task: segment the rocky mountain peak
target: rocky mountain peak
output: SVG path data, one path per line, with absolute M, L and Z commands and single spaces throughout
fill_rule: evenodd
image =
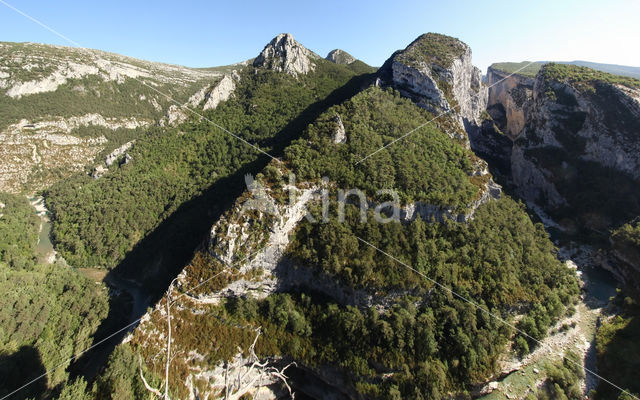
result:
M 348 53 L 340 49 L 334 49 L 328 53 L 326 59 L 337 64 L 350 64 L 357 60 Z
M 381 74 L 405 95 L 412 98 L 422 107 L 436 113 L 448 111 L 455 107 L 455 114 L 459 116 L 465 127 L 469 121 L 475 124 L 479 123 L 479 116 L 486 107 L 487 97 L 487 91 L 481 81 L 481 71 L 471 64 L 471 50 L 467 45 L 456 38 L 434 33 L 428 33 L 420 36 L 403 50 L 395 52 L 389 60 L 381 67 Z
M 270 69 L 281 72 L 285 72 L 292 75 L 305 74 L 315 69 L 315 65 L 312 60 L 320 57 L 297 42 L 291 34 L 285 33 L 278 35 L 268 43 L 259 55 L 254 61 L 253 65 L 256 67 L 261 67 Z
M 463 57 L 470 53 L 470 48 L 464 43 L 457 38 L 435 33 L 427 33 L 419 36 L 402 51 L 397 55 L 397 59 L 405 64 L 419 68 L 428 65 L 432 66 L 436 65 L 444 69 L 449 68 L 456 59 Z

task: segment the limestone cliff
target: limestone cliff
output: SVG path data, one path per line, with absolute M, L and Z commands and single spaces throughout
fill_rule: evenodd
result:
M 489 87 L 487 110 L 493 119 L 504 133 L 514 138 L 523 130 L 526 117 L 526 106 L 533 95 L 533 89 L 535 78 L 526 76 L 519 74 L 509 74 L 493 67 L 489 67 L 487 71 L 486 82 Z
M 46 188 L 58 180 L 82 170 L 92 164 L 99 153 L 110 151 L 122 143 L 111 142 L 112 132 L 128 130 L 132 138 L 138 137 L 135 129 L 165 123 L 175 124 L 185 120 L 187 115 L 176 104 L 192 103 L 201 96 L 194 106 L 199 105 L 208 93 L 210 100 L 208 107 L 229 97 L 232 88 L 224 77 L 233 69 L 240 69 L 242 65 L 210 69 L 197 69 L 145 61 L 97 50 L 27 43 L 0 42 L 0 107 L 3 111 L 0 116 L 0 191 L 31 193 Z M 219 82 L 219 92 L 210 89 L 215 82 Z
M 570 65 L 546 64 L 534 78 L 515 74 L 505 79 L 507 73 L 490 68 L 487 77 L 490 84 L 498 83 L 490 88 L 488 111 L 497 130 L 487 130 L 472 139 L 472 147 L 486 153 L 492 153 L 496 159 L 509 159 L 508 177 L 517 193 L 537 212 L 547 225 L 575 238 L 598 237 L 604 241 L 611 231 L 640 215 L 640 143 L 640 81 Z M 617 276 L 629 282 L 630 264 L 621 254 L 619 247 L 610 246 L 607 265 Z M 504 143 L 505 137 L 511 141 L 510 147 Z M 500 136 L 494 133 L 501 130 L 506 133 Z
M 481 121 L 480 116 L 487 106 L 487 89 L 482 83 L 480 70 L 472 65 L 471 58 L 471 49 L 467 45 L 455 38 L 433 33 L 429 33 L 420 36 L 405 49 L 397 52 L 389 59 L 381 69 L 382 75 L 394 85 L 401 93 L 414 99 L 418 105 L 435 113 L 449 112 L 458 117 L 467 129 L 469 124 L 479 125 Z
M 512 115 L 518 115 L 510 126 L 512 130 L 520 124 L 520 115 L 525 117 L 522 130 L 511 134 L 515 139 L 512 156 L 513 181 L 526 199 L 533 201 L 544 201 L 552 209 L 567 204 L 566 194 L 561 194 L 567 183 L 579 178 L 583 172 L 577 169 L 582 164 L 591 165 L 600 170 L 606 169 L 619 172 L 633 180 L 640 179 L 640 141 L 636 133 L 640 130 L 640 88 L 596 79 L 588 82 L 573 81 L 569 78 L 556 78 L 549 72 L 554 66 L 543 68 L 534 81 L 531 96 L 524 98 L 521 106 L 512 102 L 513 92 L 503 97 L 505 109 L 513 109 Z M 502 90 L 497 86 L 490 91 L 497 93 L 493 98 L 498 98 Z M 614 193 L 620 188 L 614 188 Z
M 284 33 L 277 36 L 269 42 L 258 56 L 253 63 L 254 67 L 268 68 L 280 72 L 284 72 L 296 76 L 299 74 L 307 74 L 315 69 L 314 59 L 320 58 L 317 54 L 307 49 L 295 40 L 291 34 Z

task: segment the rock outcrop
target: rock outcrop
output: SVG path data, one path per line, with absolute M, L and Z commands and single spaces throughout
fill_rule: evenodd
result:
M 447 112 L 457 116 L 464 127 L 468 129 L 470 124 L 477 126 L 481 123 L 480 115 L 486 108 L 488 91 L 482 83 L 480 70 L 471 64 L 471 49 L 465 44 L 457 39 L 439 34 L 429 33 L 421 36 L 409 45 L 406 49 L 396 52 L 385 64 L 380 70 L 386 81 L 390 81 L 403 94 L 413 99 L 419 105 L 437 114 Z
M 341 118 L 337 113 L 334 119 L 335 124 L 336 122 L 336 126 L 333 139 L 334 143 L 339 144 L 346 143 L 347 138 L 345 129 Z
M 527 107 L 533 95 L 533 88 L 536 78 L 524 76 L 519 74 L 510 74 L 491 67 L 487 70 L 486 82 L 490 89 L 488 99 L 487 110 L 502 132 L 513 138 L 517 137 L 522 131 L 527 117 Z
M 91 174 L 91 178 L 97 179 L 101 177 L 107 173 L 110 166 L 114 164 L 119 159 L 124 156 L 122 160 L 122 164 L 128 164 L 132 159 L 131 155 L 127 152 L 134 146 L 135 140 L 126 143 L 112 151 L 111 153 L 107 155 L 105 159 L 103 164 L 97 166 Z
M 208 94 L 206 97 L 206 100 L 203 107 L 204 110 L 215 109 L 221 102 L 226 101 L 230 98 L 236 87 L 236 84 L 233 78 L 229 75 L 225 75 L 220 82 L 217 83 Z
M 514 142 L 512 158 L 513 181 L 527 200 L 543 201 L 553 209 L 567 204 L 557 189 L 581 174 L 576 169 L 581 162 L 592 162 L 600 167 L 617 171 L 636 180 L 640 179 L 640 142 L 636 133 L 640 131 L 640 89 L 598 81 L 590 83 L 586 87 L 577 83 L 547 79 L 543 73 L 537 75 L 531 95 L 519 109 L 524 109 L 525 120 L 523 129 L 513 135 L 519 139 Z M 504 105 L 505 109 L 509 108 L 512 96 L 508 96 Z M 515 128 L 520 122 L 515 122 L 510 125 Z
M 198 108 L 201 104 L 203 110 L 215 109 L 221 103 L 228 100 L 233 94 L 236 88 L 236 82 L 240 80 L 240 76 L 234 69 L 231 74 L 225 74 L 222 79 L 211 87 L 210 84 L 204 87 L 191 96 L 183 106 L 179 106 L 175 104 L 170 105 L 164 118 L 160 122 L 160 126 L 169 125 L 177 125 L 187 120 L 190 112 L 189 109 L 193 109 Z
M 334 49 L 328 53 L 326 59 L 337 64 L 350 64 L 357 60 L 348 53 L 340 49 Z
M 295 40 L 292 35 L 285 33 L 277 36 L 269 42 L 258 56 L 253 63 L 254 67 L 266 68 L 280 72 L 284 72 L 296 76 L 299 74 L 306 74 L 314 70 L 316 66 L 313 60 L 321 58 L 317 54 L 307 49 Z

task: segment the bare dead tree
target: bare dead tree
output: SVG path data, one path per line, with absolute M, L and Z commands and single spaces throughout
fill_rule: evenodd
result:
M 172 333 L 171 322 L 171 315 L 170 308 L 172 303 L 171 298 L 171 293 L 174 283 L 179 278 L 175 278 L 170 284 L 167 291 L 166 300 L 167 335 L 166 354 L 165 373 L 165 377 L 163 385 L 164 387 L 164 395 L 157 389 L 150 386 L 143 375 L 142 366 L 142 360 L 140 357 L 140 375 L 146 389 L 158 397 L 166 400 L 170 400 L 169 393 L 169 375 L 170 365 L 173 358 L 171 355 L 171 337 Z
M 261 328 L 257 328 L 255 337 L 248 349 L 248 359 L 246 361 L 241 358 L 239 362 L 234 363 L 231 365 L 227 362 L 225 365 L 225 400 L 237 400 L 250 390 L 256 386 L 256 382 L 261 382 L 266 379 L 275 379 L 281 381 L 287 389 L 291 398 L 295 398 L 284 371 L 296 363 L 293 362 L 280 369 L 268 365 L 268 361 L 260 361 L 255 352 L 255 347 L 261 334 Z M 177 278 L 171 282 L 166 298 L 167 335 L 165 373 L 163 385 L 158 389 L 152 387 L 144 377 L 142 366 L 142 359 L 140 356 L 140 376 L 146 389 L 156 397 L 166 400 L 170 400 L 169 393 L 169 375 L 171 362 L 177 354 L 171 355 L 171 348 L 172 331 L 171 318 L 171 290 Z M 160 392 L 164 386 L 164 393 Z
M 237 400 L 255 386 L 257 381 L 262 381 L 267 378 L 275 378 L 281 381 L 287 389 L 292 399 L 295 396 L 291 389 L 290 385 L 288 384 L 285 372 L 289 367 L 296 364 L 293 362 L 280 369 L 268 365 L 268 361 L 261 362 L 255 353 L 255 346 L 261 334 L 261 328 L 257 328 L 254 340 L 248 349 L 248 360 L 237 365 L 233 365 L 234 370 L 230 370 L 228 362 L 225 366 L 225 400 Z M 236 376 L 230 378 L 230 374 Z M 250 364 L 247 368 L 248 362 Z
M 139 357 L 139 362 L 140 366 L 139 368 L 140 376 L 146 389 L 158 397 L 162 397 L 162 393 L 157 389 L 154 388 L 150 386 L 144 376 L 142 368 L 142 359 L 143 358 Z

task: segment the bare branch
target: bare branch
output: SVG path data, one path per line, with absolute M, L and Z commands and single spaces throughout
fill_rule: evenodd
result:
M 282 382 L 286 387 L 292 399 L 294 399 L 295 395 L 292 391 L 292 390 L 288 383 L 286 375 L 284 375 L 284 373 L 291 365 L 297 366 L 296 362 L 292 362 L 280 370 L 278 370 L 274 367 L 271 367 L 268 369 L 272 370 L 271 374 L 275 376 L 282 381 Z
M 172 358 L 171 355 L 171 336 L 172 332 L 171 327 L 171 314 L 170 310 L 171 304 L 171 292 L 173 288 L 174 284 L 178 278 L 177 277 L 172 280 L 169 286 L 167 293 L 166 303 L 167 321 L 167 325 L 168 329 L 166 357 L 164 395 L 164 400 L 170 400 L 169 393 L 168 394 L 169 386 L 169 371 Z
M 268 361 L 260 361 L 255 352 L 255 347 L 261 334 L 261 328 L 257 328 L 255 337 L 252 343 L 247 350 L 248 355 L 247 362 L 234 365 L 232 371 L 227 362 L 225 366 L 225 400 L 238 400 L 250 390 L 256 386 L 256 382 L 261 382 L 257 387 L 262 386 L 262 382 L 267 378 L 276 378 L 284 384 L 288 391 L 291 398 L 295 398 L 290 386 L 287 381 L 288 377 L 285 374 L 285 370 L 296 363 L 291 363 L 281 369 L 268 366 Z M 235 374 L 235 378 L 230 377 Z M 257 393 L 253 393 L 255 398 Z M 242 349 L 238 350 L 242 353 Z
M 154 388 L 149 385 L 145 378 L 143 374 L 142 365 L 142 359 L 143 358 L 139 357 L 139 362 L 140 366 L 139 368 L 140 376 L 146 389 L 155 395 L 160 398 L 162 397 L 162 393 L 157 389 Z

